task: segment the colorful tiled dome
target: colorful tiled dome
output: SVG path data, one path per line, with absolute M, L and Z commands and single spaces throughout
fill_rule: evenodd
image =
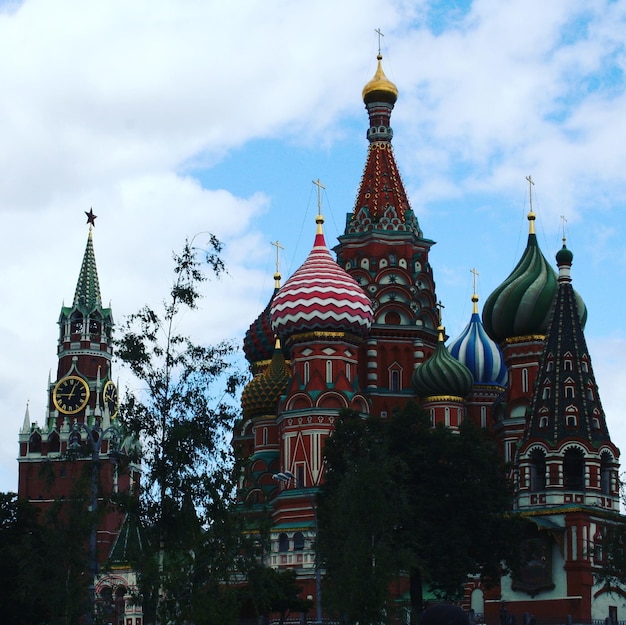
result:
M 475 293 L 472 298 L 473 306 L 473 311 L 470 321 L 458 338 L 453 341 L 448 348 L 451 355 L 467 367 L 473 376 L 474 384 L 485 385 L 493 385 L 505 387 L 507 379 L 507 371 L 502 354 L 498 346 L 486 333 L 478 313 L 478 297 Z
M 557 274 L 545 258 L 539 248 L 534 228 L 535 215 L 532 211 L 528 214 L 529 226 L 529 233 L 527 246 L 518 264 L 504 282 L 487 298 L 483 311 L 483 324 L 488 335 L 499 344 L 509 338 L 546 334 L 550 311 L 553 303 L 557 288 Z M 586 321 L 587 311 L 581 297 L 576 293 L 582 324 Z
M 272 302 L 280 287 L 280 274 L 276 273 L 274 276 L 275 282 L 275 287 L 272 295 L 267 305 L 250 326 L 245 335 L 243 343 L 243 348 L 246 359 L 252 365 L 261 362 L 270 360 L 274 351 L 275 339 L 275 334 L 271 328 L 270 315 L 270 310 Z
M 334 261 L 326 245 L 322 230 L 323 216 L 316 217 L 317 229 L 314 245 L 305 262 L 285 283 L 273 300 L 271 307 L 271 322 L 273 331 L 283 340 L 295 334 L 313 331 L 345 331 L 362 337 L 368 333 L 373 317 L 371 302 L 363 290 L 353 278 Z
M 418 395 L 422 397 L 445 396 L 450 396 L 462 398 L 469 394 L 473 385 L 473 377 L 469 369 L 450 354 L 445 346 L 444 339 L 444 328 L 439 325 L 439 340 L 434 354 L 414 371 L 412 381 Z
M 290 378 L 290 371 L 283 356 L 279 339 L 274 346 L 272 359 L 268 368 L 261 374 L 256 376 L 247 384 L 242 393 L 241 401 L 243 414 L 245 419 L 271 415 L 276 415 L 279 399 L 286 389 Z

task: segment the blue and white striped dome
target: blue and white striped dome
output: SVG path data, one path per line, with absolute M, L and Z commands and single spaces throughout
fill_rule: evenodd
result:
M 458 338 L 451 342 L 448 349 L 450 353 L 470 370 L 474 379 L 474 383 L 480 385 L 494 385 L 505 387 L 507 379 L 507 371 L 502 354 L 497 344 L 487 335 L 480 318 L 477 307 L 478 297 L 474 293 L 472 300 L 474 307 L 470 321 Z

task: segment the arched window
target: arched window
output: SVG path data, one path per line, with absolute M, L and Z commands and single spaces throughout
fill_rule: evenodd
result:
M 543 389 L 542 398 L 545 399 L 549 399 L 550 397 L 551 391 L 550 387 L 544 387 Z
M 31 436 L 29 440 L 29 452 L 34 453 L 41 453 L 42 441 L 41 437 L 39 433 L 35 432 Z
M 573 367 L 573 364 L 571 359 L 568 359 L 564 360 L 564 370 L 569 370 L 571 371 Z
M 346 364 L 346 377 L 350 382 L 351 380 L 351 365 L 348 361 Z
M 303 382 L 305 385 L 309 383 L 310 375 L 310 365 L 309 361 L 305 361 L 304 363 L 303 372 Z
M 444 417 L 446 426 L 450 426 L 450 409 L 449 407 L 445 407 L 445 415 Z
M 52 432 L 48 438 L 48 453 L 55 453 L 60 451 L 60 440 L 58 432 Z
M 71 321 L 71 331 L 70 329 L 71 334 L 82 334 L 84 323 L 83 317 L 81 313 L 76 311 L 72 314 Z
M 286 533 L 282 533 L 279 535 L 278 544 L 278 549 L 280 553 L 283 553 L 289 551 L 289 539 Z
M 522 371 L 522 392 L 528 392 L 528 372 L 527 368 L 523 368 Z
M 390 391 L 400 391 L 400 372 L 396 369 L 390 371 Z
M 486 407 L 481 405 L 480 410 L 480 424 L 482 428 L 486 428 L 487 424 L 486 419 Z
M 530 488 L 532 492 L 544 491 L 546 487 L 546 458 L 544 452 L 539 449 L 534 449 L 530 455 Z
M 268 429 L 269 428 L 265 427 L 263 429 L 263 435 L 262 437 L 263 441 L 262 443 L 264 446 L 268 444 Z
M 304 550 L 304 543 L 305 545 L 304 535 L 300 532 L 296 532 L 293 537 L 294 543 L 294 551 L 300 551 Z
M 332 364 L 332 360 L 327 360 L 326 363 L 326 383 L 328 384 L 332 384 L 333 380 Z
M 571 448 L 565 452 L 563 462 L 563 469 L 564 489 L 575 491 L 580 491 L 584 490 L 584 472 L 585 468 L 582 450 Z

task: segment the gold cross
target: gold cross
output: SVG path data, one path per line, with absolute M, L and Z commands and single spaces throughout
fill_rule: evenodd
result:
M 526 179 L 529 183 L 530 203 L 530 210 L 532 213 L 532 187 L 535 184 L 530 174 L 526 178 Z
M 318 177 L 317 181 L 312 181 L 313 184 L 317 186 L 318 206 L 318 215 L 321 215 L 321 190 L 326 188 L 327 187 L 323 186 L 319 178 Z
M 279 265 L 280 261 L 279 256 L 280 250 L 284 250 L 285 248 L 281 245 L 280 244 L 278 240 L 276 242 L 272 242 L 270 243 L 271 245 L 276 247 L 276 273 L 279 273 Z
M 381 52 L 381 37 L 385 37 L 384 36 L 380 29 L 375 29 L 375 31 L 378 35 L 378 53 L 380 56 Z
M 568 220 L 567 219 L 564 215 L 561 215 L 560 217 L 562 221 L 562 226 L 563 235 L 562 237 L 563 243 L 565 246 L 566 238 L 566 233 L 565 235 L 566 225 Z
M 473 287 L 474 293 L 476 293 L 476 290 L 477 278 L 479 274 L 479 272 L 474 268 L 473 268 L 469 270 L 473 275 L 473 281 L 474 289 Z
M 441 301 L 440 299 L 440 301 L 436 303 L 436 308 L 438 309 L 439 325 L 442 325 L 442 311 L 445 307 Z

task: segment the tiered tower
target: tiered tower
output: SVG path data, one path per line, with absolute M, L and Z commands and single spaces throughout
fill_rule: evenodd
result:
M 372 413 L 386 417 L 408 400 L 413 393 L 411 382 L 414 367 L 423 362 L 433 353 L 437 344 L 438 315 L 433 274 L 428 257 L 433 241 L 424 238 L 416 216 L 411 209 L 394 156 L 391 143 L 393 134 L 389 119 L 398 95 L 397 87 L 385 76 L 382 67 L 382 57 L 379 53 L 376 75 L 363 89 L 363 98 L 369 117 L 367 136 L 369 143 L 367 158 L 354 209 L 347 217 L 345 230 L 336 249 L 338 262 L 365 290 L 372 301 L 374 318 L 371 331 L 361 349 L 361 376 L 364 388 L 372 404 Z
M 138 485 L 140 468 L 136 461 L 136 449 L 132 439 L 124 437 L 122 429 L 114 427 L 118 408 L 118 391 L 113 379 L 111 362 L 113 351 L 112 333 L 113 319 L 111 308 L 103 307 L 93 244 L 93 229 L 96 216 L 91 210 L 87 213 L 89 233 L 72 305 L 62 307 L 58 323 L 59 327 L 57 354 L 58 360 L 56 378 L 48 380 L 48 402 L 43 424 L 31 423 L 28 407 L 19 435 L 18 476 L 18 496 L 29 501 L 44 512 L 55 502 L 80 496 L 95 503 L 101 514 L 91 547 L 100 565 L 109 558 L 124 521 L 123 513 L 109 503 L 111 495 L 118 492 L 132 492 Z M 101 576 L 97 582 L 100 588 L 126 598 L 128 622 L 133 625 L 141 623 L 141 608 L 130 596 L 137 579 L 126 563 L 115 562 L 124 569 L 115 579 Z M 122 471 L 118 471 L 120 455 L 132 459 Z M 79 482 L 87 492 L 76 492 Z
M 626 594 L 618 589 L 596 583 L 594 576 L 603 561 L 601 548 L 604 527 L 619 521 L 619 452 L 610 439 L 583 330 L 584 309 L 572 286 L 570 272 L 573 256 L 564 244 L 556 256 L 559 269 L 558 286 L 552 306 L 524 431 L 515 460 L 516 492 L 516 508 L 529 521 L 526 534 L 521 543 L 522 564 L 516 575 L 502 579 L 500 600 L 519 613 L 532 612 L 539 618 L 549 618 L 556 614 L 571 614 L 575 622 L 586 622 L 614 613 L 617 621 L 618 605 L 622 615 L 626 604 Z

